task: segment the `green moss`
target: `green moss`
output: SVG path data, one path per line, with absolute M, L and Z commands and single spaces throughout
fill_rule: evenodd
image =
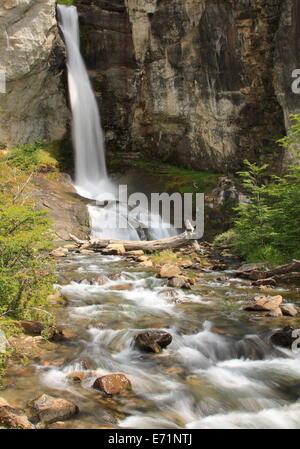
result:
M 151 176 L 155 176 L 158 180 L 164 191 L 168 192 L 193 193 L 197 192 L 206 193 L 210 191 L 216 184 L 219 174 L 208 171 L 201 171 L 181 168 L 162 162 L 154 160 L 148 160 L 143 158 L 133 159 L 126 159 L 122 153 L 107 154 L 109 171 L 114 172 L 120 169 L 127 169 L 131 167 L 138 168 L 146 174 Z
M 76 0 L 57 0 L 57 4 L 60 4 L 68 6 L 74 5 L 74 1 Z

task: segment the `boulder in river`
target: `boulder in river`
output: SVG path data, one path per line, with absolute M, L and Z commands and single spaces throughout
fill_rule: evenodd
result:
M 29 403 L 29 405 L 37 415 L 42 423 L 51 423 L 67 419 L 73 416 L 79 412 L 79 409 L 77 405 L 67 400 L 60 398 L 56 398 L 46 394 L 43 394 L 37 398 Z
M 273 317 L 279 317 L 283 315 L 282 311 L 280 307 L 276 307 L 278 308 L 275 308 L 268 312 L 266 316 Z
M 172 336 L 168 332 L 161 330 L 152 330 L 148 331 L 141 332 L 135 336 L 134 341 L 134 347 L 142 351 L 147 352 L 159 353 L 172 342 Z
M 294 341 L 298 338 L 297 336 L 293 336 L 293 332 L 295 329 L 291 326 L 287 326 L 277 331 L 273 334 L 271 335 L 270 339 L 273 344 L 277 346 L 286 347 L 290 349 Z
M 3 427 L 13 429 L 11 428 L 26 429 L 33 429 L 34 427 L 27 417 L 23 411 L 12 406 L 3 398 L 0 397 L 0 426 Z
M 278 295 L 276 296 L 260 296 L 256 298 L 245 307 L 244 310 L 249 311 L 270 311 L 279 308 L 283 300 L 282 296 Z
M 178 266 L 170 264 L 165 264 L 161 267 L 159 275 L 162 278 L 166 278 L 171 279 L 169 278 L 177 277 L 181 275 L 181 270 Z
M 86 379 L 87 375 L 85 372 L 81 371 L 76 371 L 69 373 L 66 377 L 74 382 L 78 382 L 79 383 Z
M 60 247 L 56 248 L 50 252 L 50 255 L 54 257 L 65 257 L 67 255 L 68 251 L 68 249 L 63 247 Z
M 291 316 L 293 317 L 298 315 L 298 311 L 296 307 L 293 305 L 282 305 L 281 308 L 282 314 L 286 316 Z
M 104 392 L 108 395 L 112 395 L 119 394 L 132 390 L 132 386 L 130 380 L 123 374 L 111 374 L 102 376 L 96 379 L 93 385 L 93 388 L 97 389 Z
M 177 276 L 179 277 L 174 277 L 168 280 L 168 281 L 167 285 L 170 287 L 179 288 L 183 288 L 190 289 L 191 287 L 191 285 L 188 278 L 184 276 Z

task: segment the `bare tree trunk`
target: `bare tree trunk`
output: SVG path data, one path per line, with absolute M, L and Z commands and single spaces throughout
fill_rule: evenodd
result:
M 70 234 L 70 238 L 76 242 L 80 247 L 82 249 L 88 249 L 97 250 L 105 248 L 110 244 L 116 244 L 123 245 L 126 251 L 133 250 L 142 250 L 151 252 L 166 249 L 183 247 L 186 246 L 194 241 L 192 232 L 185 231 L 185 232 L 176 236 L 172 237 L 165 238 L 157 240 L 145 241 L 136 241 L 116 239 L 97 239 L 89 238 L 89 240 L 79 240 L 75 235 Z

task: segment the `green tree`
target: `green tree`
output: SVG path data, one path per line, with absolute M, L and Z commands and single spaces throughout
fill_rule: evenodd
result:
M 237 217 L 234 228 L 238 235 L 235 241 L 235 246 L 246 258 L 248 262 L 269 261 L 279 263 L 294 258 L 300 258 L 300 165 L 294 164 L 289 166 L 286 173 L 282 176 L 268 175 L 268 165 L 258 166 L 245 161 L 247 170 L 240 173 L 243 185 L 248 194 L 249 202 L 238 206 L 237 211 Z M 293 152 L 295 157 L 299 157 L 300 135 L 300 114 L 291 116 L 293 123 L 287 136 L 278 142 Z

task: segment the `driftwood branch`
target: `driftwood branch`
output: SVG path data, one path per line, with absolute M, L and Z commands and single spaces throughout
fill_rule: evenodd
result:
M 176 236 L 165 238 L 157 240 L 145 241 L 138 241 L 115 239 L 95 239 L 91 238 L 88 240 L 79 240 L 75 235 L 70 234 L 70 238 L 80 245 L 80 249 L 85 249 L 100 250 L 106 248 L 110 244 L 116 244 L 123 245 L 126 251 L 135 250 L 142 250 L 150 252 L 157 251 L 165 249 L 173 248 L 177 248 L 186 246 L 194 241 L 195 237 L 193 239 L 193 232 L 184 231 L 186 232 L 180 234 Z
M 276 283 L 289 282 L 293 282 L 300 281 L 300 260 L 293 260 L 291 263 L 279 266 L 272 270 L 261 271 L 257 270 L 253 270 L 244 272 L 239 271 L 235 274 L 239 277 L 247 279 L 254 281 L 252 285 L 276 285 Z

